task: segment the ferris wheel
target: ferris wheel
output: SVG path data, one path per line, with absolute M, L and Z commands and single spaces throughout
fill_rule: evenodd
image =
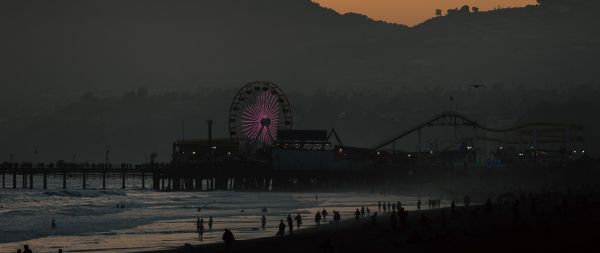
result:
M 251 152 L 253 148 L 272 145 L 276 142 L 278 129 L 292 129 L 292 113 L 288 98 L 276 84 L 265 81 L 258 81 L 244 85 L 235 96 L 231 104 L 229 114 L 229 131 L 231 138 L 239 143 L 241 151 L 247 152 Z

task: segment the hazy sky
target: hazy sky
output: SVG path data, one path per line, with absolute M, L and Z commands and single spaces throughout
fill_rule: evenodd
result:
M 435 9 L 441 9 L 445 10 L 462 6 L 466 4 L 470 6 L 475 6 L 480 8 L 480 10 L 487 10 L 492 9 L 498 6 L 506 7 L 523 6 L 530 4 L 535 4 L 537 0 L 312 0 L 324 6 L 334 9 L 341 13 L 353 12 L 367 15 L 374 19 L 413 26 L 426 20 L 435 15 Z

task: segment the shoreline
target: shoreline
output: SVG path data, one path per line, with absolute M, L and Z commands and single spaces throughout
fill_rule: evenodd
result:
M 515 202 L 495 203 L 491 212 L 486 214 L 485 205 L 467 207 L 456 207 L 454 213 L 450 207 L 417 211 L 408 211 L 407 226 L 392 228 L 389 212 L 378 216 L 376 225 L 370 224 L 370 218 L 365 216 L 358 225 L 352 220 L 342 220 L 342 224 L 328 224 L 300 230 L 291 237 L 287 231 L 285 237 L 268 237 L 235 241 L 230 250 L 226 250 L 224 243 L 217 243 L 193 245 L 191 249 L 182 247 L 167 250 L 141 251 L 137 253 L 213 252 L 259 252 L 263 253 L 288 252 L 396 252 L 404 251 L 435 252 L 445 251 L 458 252 L 572 252 L 576 250 L 587 252 L 596 248 L 596 232 L 600 224 L 600 217 L 596 214 L 600 209 L 600 201 L 591 201 L 583 207 L 580 199 L 570 198 L 571 205 L 564 208 L 561 198 L 556 196 L 538 197 L 537 201 L 524 200 L 515 206 Z M 428 217 L 431 221 L 427 226 L 422 223 L 422 216 Z M 446 214 L 447 218 L 443 218 L 442 212 Z

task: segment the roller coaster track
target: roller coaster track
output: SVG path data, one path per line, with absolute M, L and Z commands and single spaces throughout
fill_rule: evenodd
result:
M 499 133 L 507 133 L 518 132 L 524 135 L 536 135 L 540 137 L 549 137 L 557 140 L 563 137 L 552 133 L 569 131 L 570 132 L 583 131 L 583 126 L 571 124 L 534 122 L 523 124 L 508 128 L 494 128 L 485 126 L 480 124 L 475 121 L 470 119 L 463 115 L 453 111 L 448 111 L 439 114 L 432 118 L 420 124 L 406 130 L 388 140 L 384 141 L 373 147 L 374 150 L 378 150 L 428 126 L 468 126 L 488 132 Z M 578 136 L 573 136 L 572 141 L 583 141 L 583 138 Z M 505 141 L 495 139 L 492 141 L 505 142 Z M 544 143 L 544 141 L 540 141 L 539 143 Z

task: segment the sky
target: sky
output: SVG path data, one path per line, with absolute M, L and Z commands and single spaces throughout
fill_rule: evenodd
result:
M 331 8 L 341 13 L 353 12 L 366 15 L 376 20 L 380 20 L 412 26 L 416 25 L 434 16 L 436 9 L 440 9 L 445 10 L 462 6 L 466 4 L 470 6 L 477 6 L 481 11 L 493 9 L 498 6 L 505 7 L 512 7 L 525 6 L 531 4 L 535 4 L 537 0 L 312 0 L 323 6 Z

